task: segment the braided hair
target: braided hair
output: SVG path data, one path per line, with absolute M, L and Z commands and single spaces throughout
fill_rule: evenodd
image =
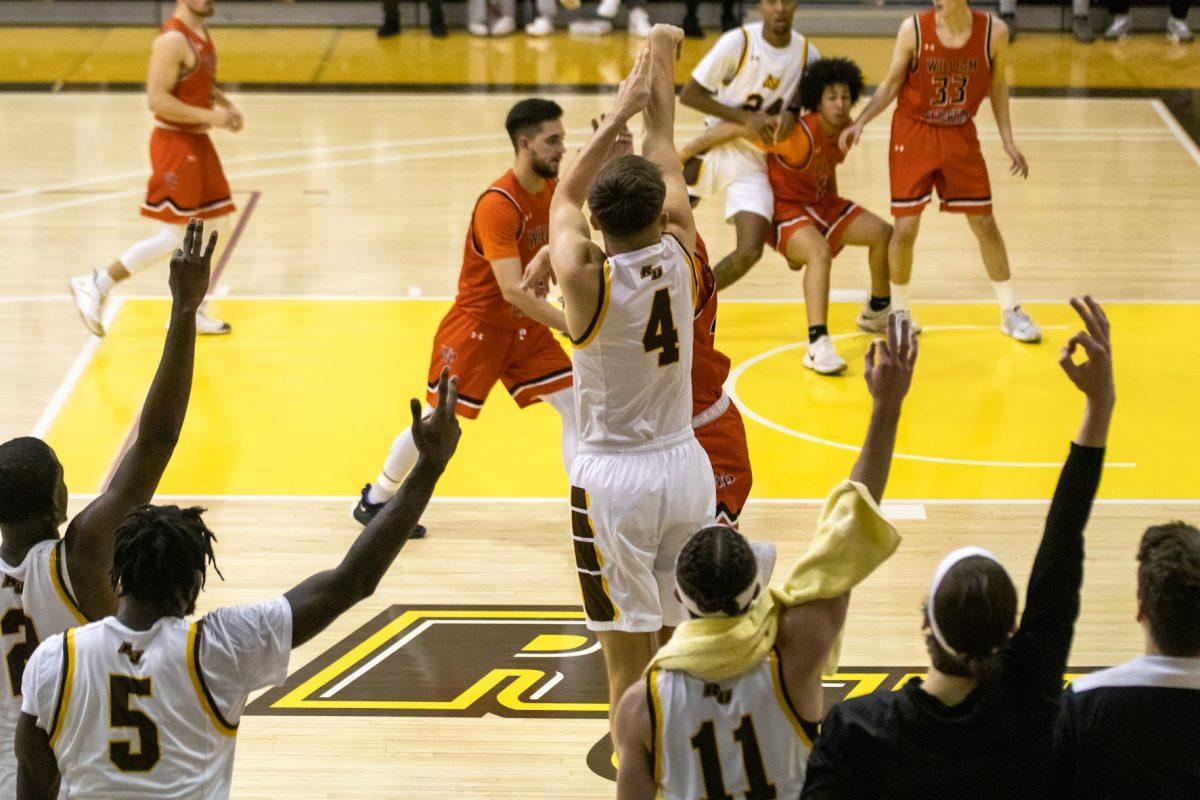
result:
M 702 613 L 709 614 L 722 613 L 733 617 L 745 611 L 736 600 L 756 579 L 758 570 L 757 562 L 748 540 L 734 529 L 720 524 L 701 529 L 686 544 L 678 556 L 676 578 L 680 587 L 696 604 Z
M 114 549 L 111 582 L 119 596 L 164 606 L 181 605 L 183 616 L 194 612 L 195 600 L 205 583 L 207 566 L 211 564 L 220 578 L 224 579 L 216 565 L 213 547 L 215 536 L 202 519 L 203 508 L 145 505 L 130 513 L 117 529 Z

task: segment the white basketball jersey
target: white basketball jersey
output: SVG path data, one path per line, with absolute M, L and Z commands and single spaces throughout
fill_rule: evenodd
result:
M 655 777 L 665 800 L 694 800 L 705 797 L 762 798 L 798 798 L 804 783 L 807 760 L 812 747 L 810 734 L 803 728 L 787 697 L 775 652 L 745 674 L 721 683 L 708 683 L 685 672 L 655 669 L 646 677 L 653 720 Z
M 196 621 L 165 617 L 145 632 L 131 630 L 111 616 L 46 640 L 29 663 L 25 678 L 24 711 L 37 717 L 37 725 L 49 734 L 68 798 L 129 798 L 136 797 L 214 799 L 229 797 L 238 722 L 249 692 L 284 680 L 291 641 L 291 610 L 285 598 L 264 603 L 220 609 Z
M 4 657 L 0 662 L 0 793 L 7 792 L 6 781 L 9 774 L 15 774 L 14 736 L 21 709 L 21 687 L 24 668 L 42 639 L 87 622 L 75 601 L 65 566 L 65 545 L 60 539 L 50 539 L 34 545 L 19 566 L 12 566 L 0 559 L 0 637 Z
M 596 312 L 583 336 L 574 342 L 573 366 L 576 407 L 582 445 L 642 445 L 691 427 L 691 375 L 693 336 L 692 323 L 698 283 L 691 257 L 675 237 L 665 233 L 658 243 L 642 249 L 610 257 L 603 263 L 601 293 Z

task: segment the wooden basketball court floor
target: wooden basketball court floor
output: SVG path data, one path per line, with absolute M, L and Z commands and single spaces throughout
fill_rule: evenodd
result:
M 1011 179 L 989 116 L 979 125 L 1020 294 L 1047 334 L 1043 345 L 1027 347 L 1003 338 L 973 240 L 958 217 L 926 213 L 914 277 L 915 313 L 925 327 L 918 373 L 902 426 L 886 506 L 905 538 L 899 552 L 854 595 L 840 674 L 828 677 L 831 696 L 895 687 L 924 663 L 918 608 L 939 555 L 968 542 L 992 548 L 1024 584 L 1057 472 L 1083 405 L 1056 367 L 1058 347 L 1076 326 L 1065 299 L 1088 290 L 1104 302 L 1113 320 L 1119 401 L 1101 497 L 1088 530 L 1086 584 L 1071 668 L 1105 666 L 1135 655 L 1141 644 L 1134 614 L 1135 542 L 1150 522 L 1198 518 L 1200 343 L 1200 266 L 1195 251 L 1200 153 L 1160 101 L 1151 98 L 1021 97 L 1013 102 L 1017 136 L 1032 166 L 1028 182 Z M 183 438 L 161 490 L 163 500 L 209 507 L 225 581 L 211 580 L 201 608 L 268 597 L 335 563 L 359 529 L 348 514 L 352 496 L 375 472 L 424 377 L 431 335 L 454 290 L 467 217 L 477 193 L 510 162 L 501 120 L 514 95 L 340 93 L 239 94 L 249 124 L 241 135 L 214 134 L 241 209 L 216 291 L 234 335 L 199 342 L 194 391 Z M 234 795 L 255 798 L 599 798 L 612 796 L 604 748 L 604 692 L 598 655 L 580 623 L 555 413 L 540 406 L 519 413 L 501 390 L 471 424 L 425 518 L 431 537 L 408 546 L 376 595 L 293 655 L 290 683 L 258 700 L 241 725 Z M 148 270 L 123 287 L 108 339 L 87 338 L 64 289 L 68 276 L 103 265 L 152 228 L 134 212 L 145 182 L 148 120 L 140 94 L 0 94 L 0 144 L 7 157 L 0 183 L 0 356 L 4 438 L 34 432 L 47 437 L 64 461 L 75 507 L 99 490 L 128 436 L 160 351 L 167 306 L 165 266 Z M 800 366 L 805 327 L 800 279 L 772 252 L 722 300 L 717 340 L 736 366 L 727 387 L 745 414 L 756 480 L 742 530 L 778 544 L 782 572 L 807 546 L 824 492 L 848 473 L 866 421 L 860 361 L 868 340 L 852 328 L 866 278 L 864 253 L 847 250 L 836 260 L 831 327 L 852 367 L 843 378 L 820 378 Z M 886 121 L 880 121 L 841 170 L 841 191 L 879 213 L 887 213 Z M 560 93 L 572 149 L 581 144 L 604 95 Z M 733 246 L 718 203 L 704 203 L 697 220 L 714 254 Z M 680 113 L 680 139 L 698 130 L 698 117 Z

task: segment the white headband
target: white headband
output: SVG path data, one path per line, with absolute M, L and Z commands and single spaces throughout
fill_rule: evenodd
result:
M 1003 568 L 996 556 L 990 552 L 979 547 L 967 546 L 956 550 L 947 555 L 938 566 L 933 579 L 930 590 L 927 614 L 932 634 L 938 643 L 946 652 L 955 657 L 961 657 L 960 653 L 950 646 L 941 631 L 935 615 L 935 599 L 941 584 L 950 570 L 958 563 L 965 559 L 978 556 L 992 560 Z
M 702 612 L 694 599 L 690 597 L 678 581 L 678 564 L 676 564 L 676 590 L 682 603 L 691 615 L 700 618 L 716 618 L 736 616 L 746 613 L 760 592 L 769 582 L 774 567 L 776 551 L 771 543 L 752 542 L 751 547 L 756 559 L 756 577 L 746 589 L 737 595 L 734 599 L 738 607 L 737 613 L 732 615 L 722 611 Z

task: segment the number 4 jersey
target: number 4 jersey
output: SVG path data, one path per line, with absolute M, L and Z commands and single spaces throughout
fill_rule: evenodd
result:
M 761 663 L 741 675 L 719 683 L 710 683 L 682 671 L 654 669 L 646 676 L 648 699 L 653 719 L 653 770 L 664 800 L 765 800 L 798 798 L 803 785 L 816 724 L 802 722 L 793 709 L 784 685 L 777 654 L 774 650 Z
M 24 673 L 22 711 L 36 717 L 37 725 L 49 734 L 67 797 L 110 798 L 149 797 L 215 799 L 229 797 L 238 722 L 250 691 L 284 681 L 291 648 L 292 614 L 287 600 L 281 597 L 264 603 L 219 609 L 195 621 L 164 617 L 146 631 L 133 631 L 112 616 L 49 638 L 36 650 Z

